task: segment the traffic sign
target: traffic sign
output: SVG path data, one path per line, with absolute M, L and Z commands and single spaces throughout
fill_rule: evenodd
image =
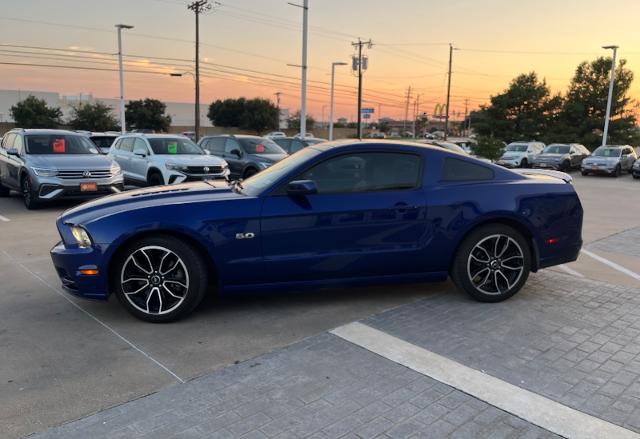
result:
M 362 114 L 373 114 L 375 112 L 374 109 L 375 108 L 362 108 L 361 111 Z

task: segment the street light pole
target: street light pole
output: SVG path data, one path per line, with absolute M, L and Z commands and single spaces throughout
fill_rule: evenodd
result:
M 444 136 L 444 140 L 447 140 L 448 134 L 449 118 L 450 96 L 451 85 L 452 67 L 452 57 L 454 48 L 452 44 L 449 44 L 449 53 L 448 76 L 447 92 L 446 103 L 446 112 L 445 119 Z
M 603 49 L 611 49 L 613 52 L 611 68 L 611 74 L 609 87 L 604 129 L 602 142 L 602 146 L 605 146 L 607 143 L 607 139 L 609 127 L 609 123 L 612 103 L 613 91 L 614 84 L 615 80 L 616 59 L 618 46 L 612 45 L 608 46 L 603 46 Z
M 126 134 L 125 106 L 124 99 L 124 82 L 123 73 L 122 44 L 122 40 L 121 35 L 122 29 L 133 29 L 134 26 L 122 24 L 116 24 L 115 26 L 117 29 L 118 52 L 119 72 L 119 79 L 120 95 L 119 99 L 121 134 Z
M 335 66 L 343 66 L 348 64 L 344 62 L 333 62 L 332 65 L 331 79 L 330 94 L 330 100 L 329 123 L 329 141 L 333 140 L 333 132 L 334 116 L 333 112 L 334 108 L 334 94 L 335 72 Z

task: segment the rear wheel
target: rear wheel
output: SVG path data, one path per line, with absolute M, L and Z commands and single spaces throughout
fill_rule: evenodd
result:
M 40 206 L 37 198 L 37 193 L 34 192 L 31 181 L 30 176 L 26 175 L 22 178 L 21 185 L 21 190 L 25 207 L 30 210 L 36 209 Z
M 158 172 L 153 172 L 149 175 L 148 180 L 149 187 L 150 186 L 160 186 L 165 184 L 163 176 Z
M 250 168 L 246 170 L 244 174 L 243 179 L 247 179 L 252 176 L 258 173 L 258 170 L 254 168 Z
M 126 247 L 116 259 L 112 271 L 112 284 L 119 299 L 132 314 L 144 321 L 158 323 L 175 321 L 191 313 L 203 299 L 208 284 L 207 267 L 199 253 L 189 245 L 180 240 L 170 236 L 146 237 Z
M 531 266 L 531 254 L 529 245 L 524 237 L 517 231 L 511 227 L 500 224 L 494 224 L 481 227 L 473 232 L 464 239 L 457 252 L 451 270 L 452 279 L 457 287 L 465 292 L 478 301 L 487 302 L 499 302 L 512 296 L 520 290 L 527 280 Z

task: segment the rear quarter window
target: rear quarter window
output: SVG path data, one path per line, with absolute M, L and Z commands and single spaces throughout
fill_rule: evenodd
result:
M 494 174 L 493 170 L 485 166 L 467 161 L 454 158 L 445 158 L 443 168 L 443 173 L 442 180 L 445 181 L 457 182 L 462 181 L 485 181 L 494 179 Z

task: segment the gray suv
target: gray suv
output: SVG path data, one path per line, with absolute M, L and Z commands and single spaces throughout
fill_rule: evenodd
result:
M 287 157 L 287 153 L 277 144 L 273 140 L 263 137 L 247 135 L 220 135 L 203 137 L 198 144 L 212 154 L 220 157 L 228 162 L 230 171 L 230 178 L 235 179 L 246 179 L 262 170 Z
M 581 171 L 582 175 L 597 174 L 603 173 L 617 177 L 624 171 L 632 172 L 632 167 L 635 161 L 638 157 L 633 147 L 626 145 L 609 145 L 599 147 L 588 157 L 583 160 L 581 166 Z
M 208 179 L 226 179 L 229 174 L 229 169 L 226 161 L 218 157 L 212 156 L 185 136 L 160 134 L 128 134 L 119 137 L 112 145 L 108 154 L 116 160 L 121 167 L 126 181 L 133 184 L 153 186 L 157 185 L 172 184 Z
M 74 132 L 62 130 L 14 129 L 4 135 L 0 149 L 0 196 L 8 196 L 11 189 L 18 191 L 22 194 L 25 206 L 29 209 L 35 208 L 43 202 L 63 198 L 85 198 L 115 193 L 123 190 L 123 178 L 120 167 L 111 159 L 99 153 L 96 147 L 87 136 Z

